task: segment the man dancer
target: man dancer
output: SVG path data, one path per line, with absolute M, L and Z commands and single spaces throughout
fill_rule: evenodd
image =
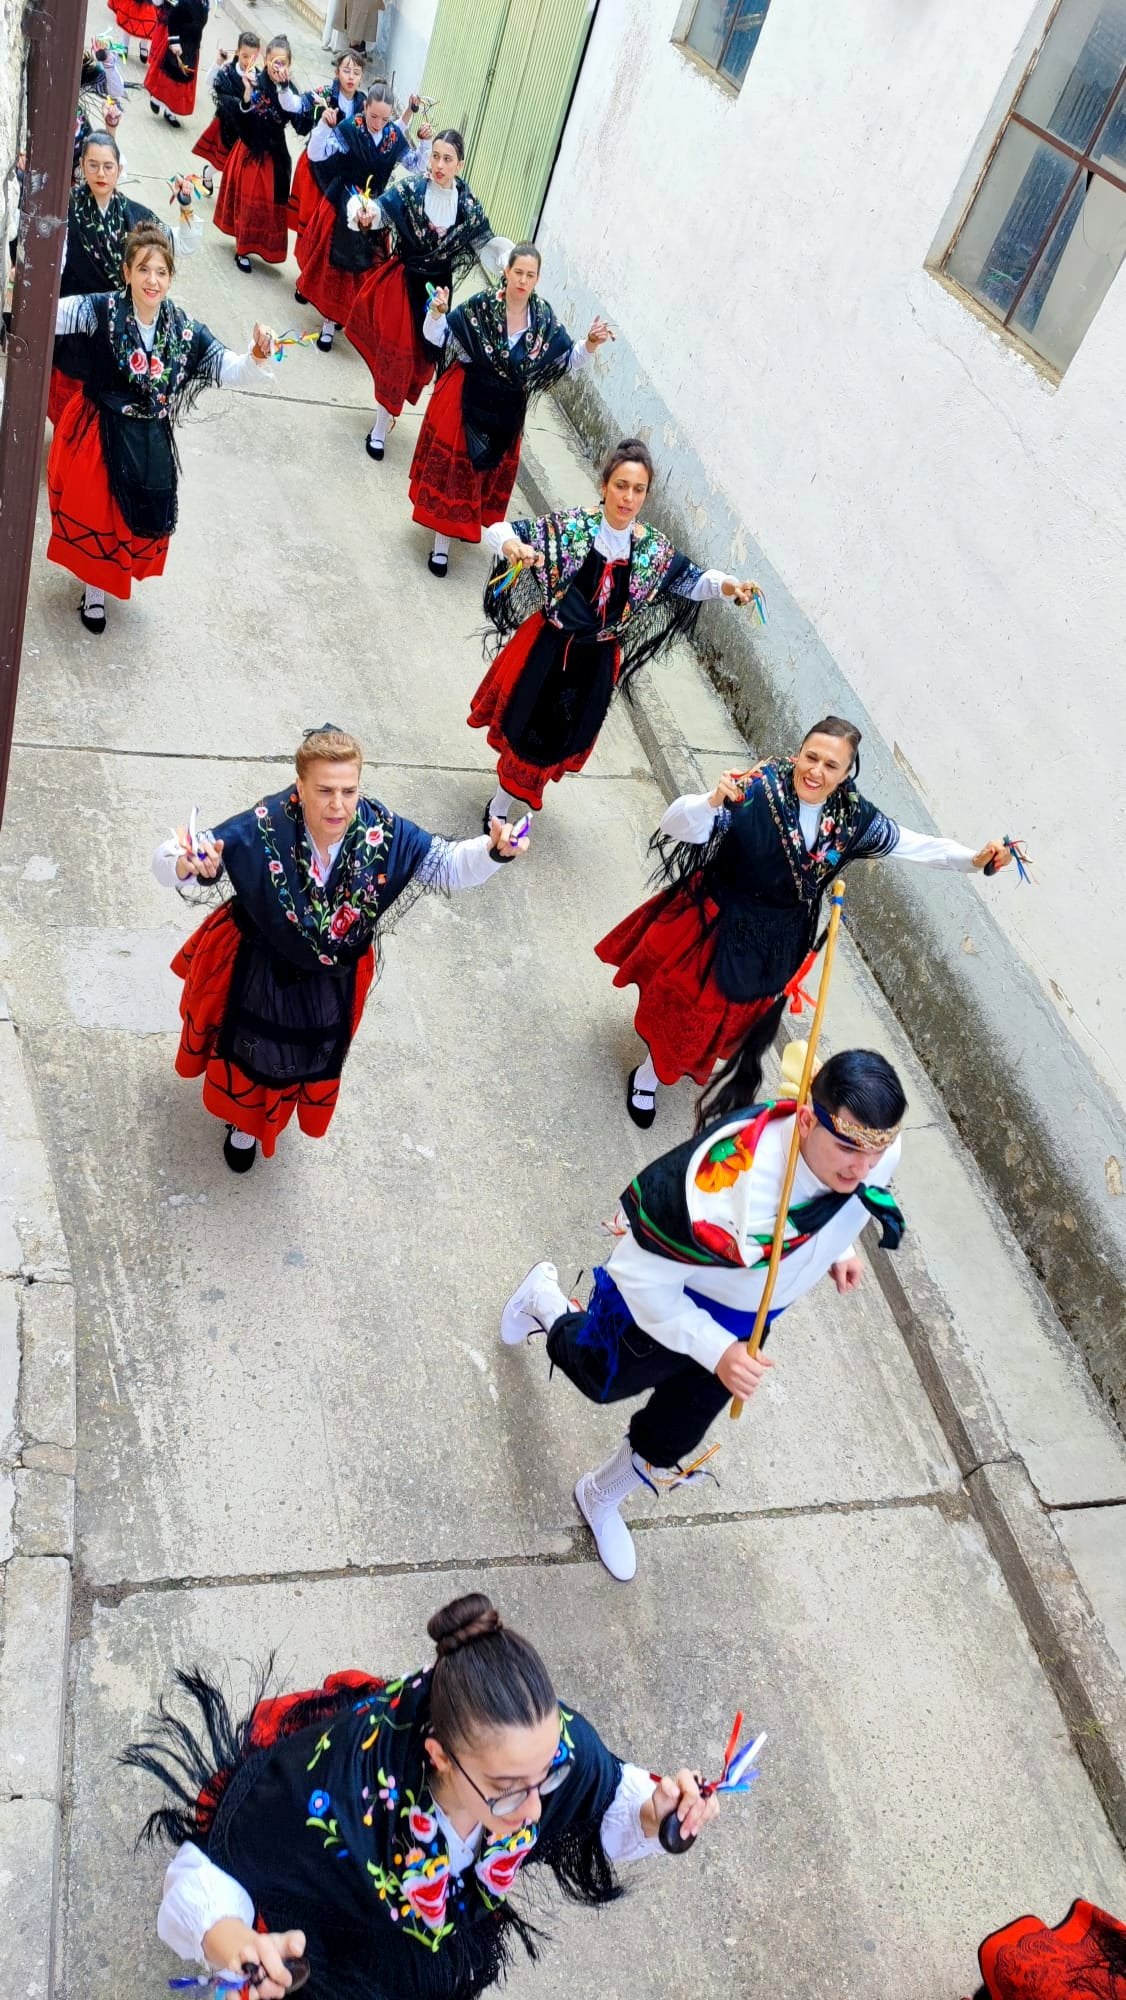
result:
M 609 1574 L 625 1583 L 636 1574 L 636 1547 L 618 1508 L 636 1488 L 670 1489 L 697 1474 L 701 1461 L 685 1464 L 732 1395 L 749 1401 L 774 1363 L 745 1350 L 762 1294 L 796 1114 L 801 1145 L 769 1323 L 828 1273 L 841 1294 L 857 1289 L 863 1270 L 852 1241 L 873 1214 L 882 1224 L 881 1248 L 896 1248 L 905 1224 L 887 1189 L 899 1157 L 906 1100 L 895 1069 L 878 1053 L 852 1049 L 833 1056 L 818 1073 L 808 1106 L 782 1100 L 725 1116 L 642 1171 L 621 1197 L 625 1228 L 605 1268 L 597 1271 L 586 1311 L 567 1301 L 552 1263 L 538 1262 L 503 1307 L 500 1339 L 513 1346 L 545 1332 L 548 1356 L 592 1401 L 618 1401 L 652 1391 L 617 1450 L 603 1465 L 579 1479 L 574 1496 Z

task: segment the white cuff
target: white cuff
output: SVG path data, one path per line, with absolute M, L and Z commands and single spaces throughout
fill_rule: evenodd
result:
M 156 1928 L 161 1941 L 182 1959 L 204 1961 L 203 1938 L 223 1918 L 236 1918 L 253 1927 L 255 1913 L 252 1899 L 240 1883 L 215 1865 L 193 1842 L 181 1844 L 166 1872 Z
M 701 845 L 710 838 L 718 811 L 711 803 L 708 794 L 682 796 L 671 803 L 661 819 L 659 830 L 661 834 L 675 840 Z
M 627 1863 L 638 1861 L 663 1852 L 658 1838 L 647 1836 L 642 1829 L 640 1814 L 642 1807 L 653 1797 L 654 1785 L 652 1777 L 640 1767 L 626 1763 L 623 1767 L 619 1786 L 601 1822 L 600 1839 L 607 1861 Z

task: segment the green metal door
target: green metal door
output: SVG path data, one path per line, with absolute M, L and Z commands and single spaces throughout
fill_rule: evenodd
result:
M 437 98 L 436 125 L 457 124 L 467 139 L 466 177 L 497 232 L 518 240 L 531 234 L 536 227 L 597 0 L 441 0 L 426 63 L 422 94 Z

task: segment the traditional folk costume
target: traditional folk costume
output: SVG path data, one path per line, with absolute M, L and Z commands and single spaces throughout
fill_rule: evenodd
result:
M 497 799 L 503 793 L 539 810 L 546 785 L 583 768 L 594 748 L 615 691 L 677 638 L 692 635 L 702 602 L 722 596 L 725 572 L 699 569 L 655 528 L 638 524 L 620 531 L 609 526 L 600 510 L 575 508 L 537 520 L 503 521 L 487 528 L 483 538 L 497 559 L 484 595 L 485 610 L 505 642 L 475 693 L 468 719 L 470 727 L 487 729 L 489 746 L 499 752 Z M 524 569 L 514 582 L 498 588 L 508 565 L 501 548 L 512 537 L 528 543 L 544 556 L 543 567 Z
M 524 327 L 510 333 L 503 287 L 481 291 L 445 316 L 425 316 L 422 327 L 427 341 L 442 351 L 439 381 L 426 409 L 411 465 L 410 484 L 413 518 L 440 536 L 478 543 L 484 527 L 505 517 L 517 475 L 523 430 L 531 400 L 564 376 L 581 368 L 589 354 L 584 341 L 573 341 L 547 301 L 533 291 L 528 302 Z
M 344 331 L 370 368 L 377 403 L 390 419 L 399 415 L 405 403 L 415 403 L 435 372 L 437 355 L 422 333 L 428 303 L 427 286 L 450 289 L 480 254 L 498 266 L 511 247 L 507 239 L 495 237 L 485 211 L 460 176 L 447 188 L 422 175 L 404 180 L 384 194 L 375 207 L 373 229 L 390 228 L 395 235 L 395 254 L 368 274 L 347 320 Z M 348 202 L 348 226 L 358 231 L 361 200 L 354 195 Z
M 206 387 L 237 388 L 272 378 L 249 354 L 235 355 L 207 328 L 165 298 L 152 326 L 137 321 L 128 289 L 61 300 L 56 325 L 57 334 L 78 336 L 71 350 L 84 350 L 82 392 L 70 398 L 56 429 L 48 462 L 47 481 L 52 531 L 46 555 L 96 591 L 128 599 L 133 582 L 162 573 L 177 517 L 178 483 L 173 427 Z
M 714 1370 L 732 1340 L 750 1338 L 761 1299 L 793 1132 L 796 1104 L 778 1100 L 725 1119 L 653 1162 L 633 1180 L 621 1198 L 620 1236 L 605 1268 L 597 1269 L 586 1311 L 565 1298 L 553 1264 L 538 1264 L 506 1304 L 500 1330 L 506 1345 L 546 1330 L 548 1356 L 590 1400 L 607 1403 L 653 1393 L 631 1420 L 625 1440 L 603 1466 L 580 1480 L 574 1494 L 610 1574 L 627 1581 L 636 1569 L 632 1540 L 616 1510 L 639 1487 L 672 1488 L 698 1473 L 698 1465 L 686 1464 L 731 1395 Z M 887 1148 L 866 1182 L 850 1195 L 828 1190 L 799 1155 L 769 1323 L 853 1252 L 854 1239 L 873 1214 L 881 1222 L 881 1247 L 894 1250 L 903 1234 L 904 1220 L 887 1190 L 900 1156 L 898 1130 L 877 1133 L 815 1106 L 817 1118 L 848 1144 L 864 1149 Z
M 130 231 L 140 223 L 159 220 L 149 208 L 114 191 L 103 207 L 88 186 L 75 187 L 70 196 L 59 298 L 116 290 L 122 282 L 124 244 Z M 68 401 L 82 387 L 83 341 L 56 340 L 47 411 L 51 423 L 56 426 Z
M 234 120 L 235 137 L 225 167 L 214 216 L 215 228 L 235 239 L 236 256 L 244 260 L 255 254 L 267 263 L 283 263 L 288 253 L 288 207 L 291 165 L 285 132 L 288 123 L 300 134 L 308 134 L 313 122 L 311 100 L 287 85 L 278 86 L 264 69 L 255 74 L 250 105 L 240 93 Z
M 369 132 L 362 115 L 334 127 L 319 124 L 309 142 L 306 157 L 321 194 L 299 238 L 297 248 L 301 290 L 306 300 L 323 316 L 323 345 L 330 345 L 335 325 L 345 326 L 368 274 L 387 257 L 387 237 L 385 229 L 358 230 L 349 226 L 348 209 L 356 186 L 378 201 L 395 170 L 400 164 L 412 172 L 424 169 L 429 157 L 430 141 L 414 146 L 402 121 L 388 121 L 377 138 Z
M 143 57 L 146 52 L 145 45 L 149 44 L 159 25 L 157 6 L 146 0 L 108 0 L 108 7 L 127 43 L 130 37 L 136 37 L 141 45 Z
M 301 237 L 321 197 L 322 186 L 314 175 L 308 145 L 299 155 L 294 171 L 288 206 L 289 227 L 296 232 L 298 249 Z M 313 137 L 322 129 L 324 111 L 329 108 L 337 110 L 341 124 L 360 115 L 366 102 L 366 94 L 361 88 L 350 97 L 342 91 L 338 76 L 323 93 L 311 93 L 311 101 L 314 120 Z M 323 132 L 328 136 L 335 128 L 324 125 Z
M 1084 1900 L 1075 1900 L 1063 1922 L 1051 1928 L 1034 1916 L 1023 1916 L 988 1937 L 978 1951 L 984 1983 L 974 2000 L 1126 2000 L 1126 1925 Z
M 179 1802 L 151 1816 L 146 1831 L 180 1844 L 166 1875 L 157 1928 L 162 1941 L 186 1960 L 202 1959 L 202 1939 L 220 1918 L 233 1916 L 271 1931 L 302 1930 L 316 2000 L 471 2000 L 503 1978 L 519 1945 L 534 1958 L 540 1938 L 510 1899 L 523 1867 L 546 1866 L 569 1899 L 599 1906 L 620 1896 L 614 1865 L 660 1853 L 638 1817 L 654 1786 L 648 1772 L 615 1756 L 581 1714 L 560 1706 L 560 1742 L 552 1769 L 566 1766 L 568 1778 L 542 1797 L 542 1817 L 497 1840 L 480 1827 L 463 1839 L 432 1795 L 426 1751 L 432 1668 L 386 1682 L 356 1671 L 333 1674 L 317 1692 L 260 1700 L 236 1727 L 220 1689 L 197 1674 L 177 1676 L 181 1687 L 199 1704 L 204 1726 L 196 1732 L 163 1710 L 157 1736 L 128 1748 L 124 1761 L 162 1778 Z
M 207 0 L 172 0 L 172 4 L 162 4 L 157 7 L 158 21 L 152 37 L 144 84 L 154 108 L 159 106 L 170 121 L 177 122 L 194 113 L 201 42 L 208 15 Z
M 903 829 L 862 796 L 850 777 L 822 804 L 800 802 L 794 787 L 792 760 L 769 760 L 748 777 L 745 802 L 732 808 L 713 808 L 706 795 L 686 795 L 668 807 L 655 840 L 667 886 L 625 918 L 594 947 L 599 959 L 616 968 L 614 986 L 640 989 L 635 1022 L 660 1083 L 671 1084 L 686 1074 L 704 1086 L 716 1064 L 731 1057 L 758 1023 L 766 1049 L 774 1038 L 787 999 L 801 1012 L 801 984 L 815 960 L 823 896 L 837 875 L 854 861 L 893 857 L 934 868 L 972 872 L 974 851 L 960 844 Z
M 203 1104 L 214 1116 L 258 1140 L 267 1158 L 293 1114 L 306 1136 L 323 1137 L 335 1110 L 341 1072 L 375 974 L 379 932 L 395 905 L 426 891 L 451 891 L 477 886 L 492 877 L 505 862 L 492 853 L 487 835 L 452 843 L 393 813 L 375 799 L 362 798 L 346 835 L 329 849 L 327 875 L 306 832 L 298 794 L 288 789 L 223 822 L 210 837 L 223 842 L 222 871 L 231 893 L 178 951 L 171 968 L 185 983 L 180 1005 L 183 1027 L 175 1068 L 182 1077 L 203 1077 Z M 164 884 L 183 889 L 174 872 L 180 848 L 174 840 L 157 849 L 153 869 Z
M 238 111 L 243 99 L 245 73 L 240 67 L 236 56 L 226 63 L 214 65 L 208 72 L 205 80 L 212 93 L 215 106 L 215 114 L 190 150 L 217 171 L 223 172 L 239 133 Z

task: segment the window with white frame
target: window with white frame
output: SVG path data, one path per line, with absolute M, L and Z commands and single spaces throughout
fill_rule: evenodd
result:
M 771 0 L 756 0 L 756 4 L 748 4 L 748 0 L 689 0 L 689 4 L 682 7 L 677 22 L 674 38 L 734 89 L 739 90 L 757 45 Z
M 942 264 L 943 272 L 1061 375 L 1074 356 L 1126 254 L 1126 0 L 1057 0 L 1040 48 L 1000 132 L 979 187 Z

